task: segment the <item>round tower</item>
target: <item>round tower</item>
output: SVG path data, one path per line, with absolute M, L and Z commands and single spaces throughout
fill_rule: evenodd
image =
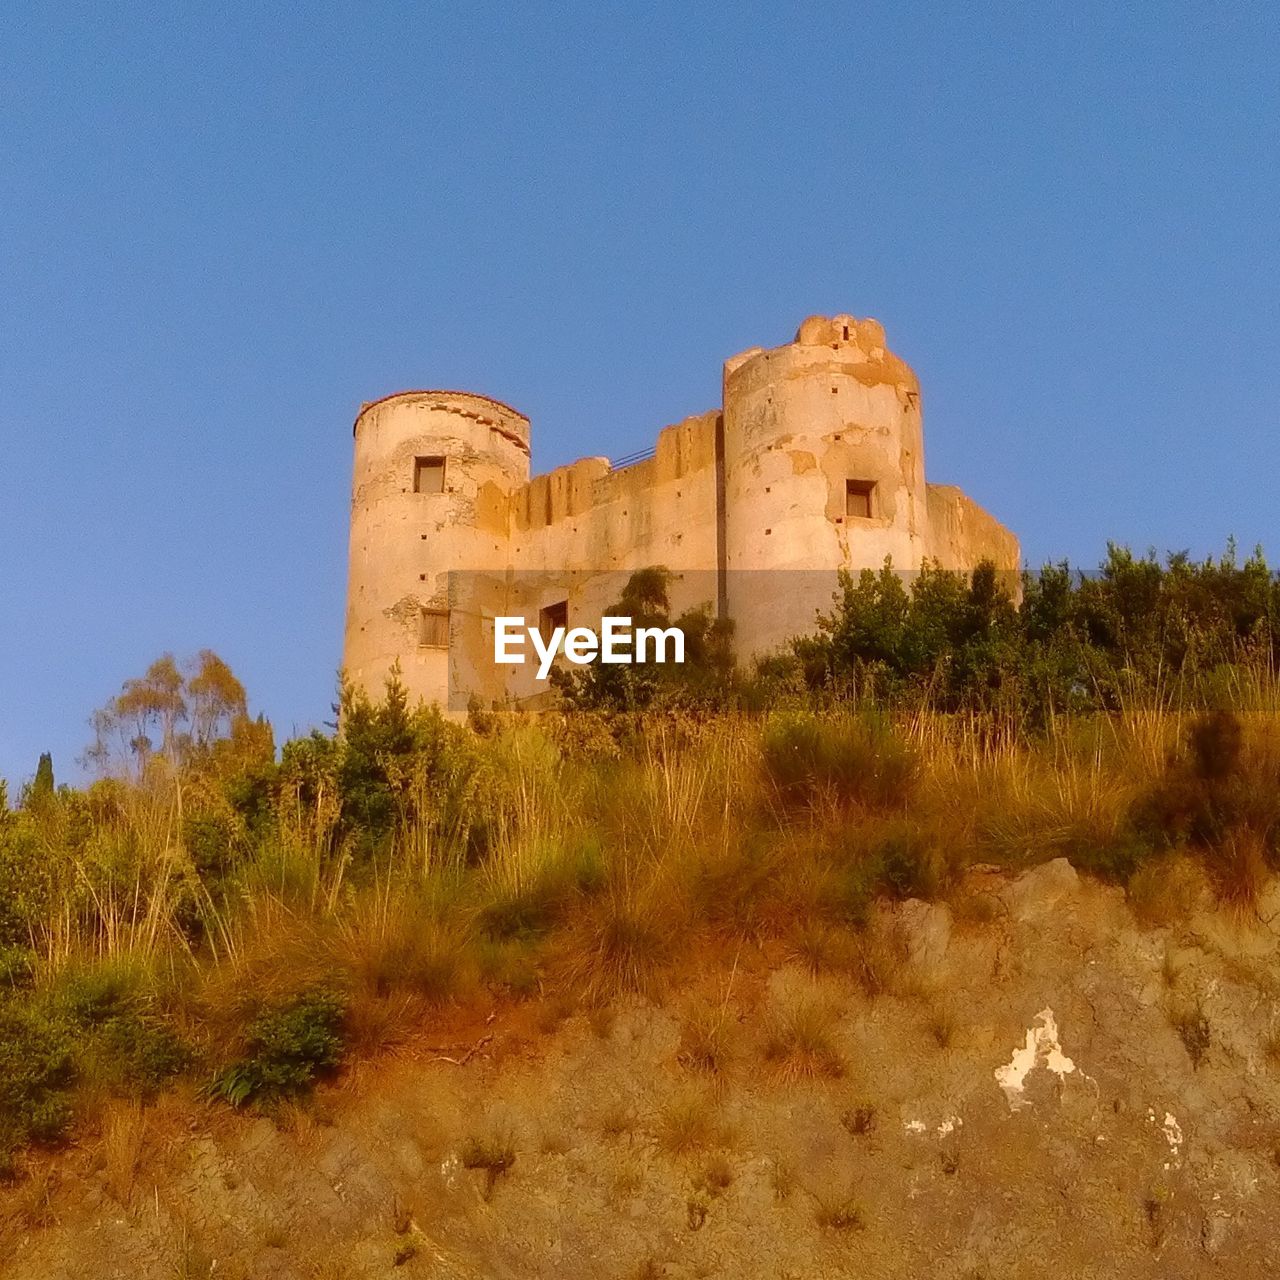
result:
M 887 350 L 881 324 L 840 315 L 806 319 L 792 343 L 772 350 L 753 349 L 726 362 L 724 375 L 725 555 L 727 604 L 741 654 L 750 655 L 774 648 L 790 636 L 813 631 L 817 610 L 830 611 L 838 568 L 879 568 L 889 556 L 895 569 L 918 569 L 925 551 L 927 523 L 919 384 L 910 367 Z
M 375 699 L 381 696 L 386 680 L 397 660 L 410 697 L 464 709 L 466 689 L 474 687 L 474 667 L 493 672 L 483 616 L 499 603 L 508 557 L 510 499 L 513 491 L 529 481 L 530 422 L 511 407 L 481 395 L 448 391 L 413 391 L 395 394 L 363 406 L 356 417 L 348 592 L 343 668 L 346 679 Z

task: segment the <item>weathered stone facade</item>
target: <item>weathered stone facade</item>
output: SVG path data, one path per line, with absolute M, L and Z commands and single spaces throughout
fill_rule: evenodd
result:
M 880 324 L 844 315 L 806 319 L 792 344 L 743 352 L 725 362 L 722 407 L 661 430 L 653 454 L 624 466 L 594 456 L 531 478 L 529 421 L 511 407 L 477 394 L 442 391 L 407 391 L 364 405 L 356 419 L 349 587 L 343 668 L 349 680 L 376 696 L 397 660 L 410 694 L 459 708 L 470 694 L 527 696 L 538 692 L 528 668 L 494 668 L 492 617 L 566 607 L 571 625 L 595 626 L 630 571 L 659 564 L 672 572 L 673 607 L 704 603 L 734 620 L 735 647 L 743 658 L 762 652 L 811 627 L 817 610 L 829 608 L 838 568 L 919 568 L 926 561 L 961 570 L 988 558 L 1004 571 L 1018 569 L 1016 537 L 957 489 L 925 482 L 919 382 L 910 367 L 887 349 Z

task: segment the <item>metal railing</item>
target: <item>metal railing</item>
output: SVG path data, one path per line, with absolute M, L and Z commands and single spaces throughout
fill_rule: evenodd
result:
M 656 446 L 655 446 L 610 460 L 610 466 L 612 470 L 619 470 L 648 460 L 654 457 L 656 453 Z

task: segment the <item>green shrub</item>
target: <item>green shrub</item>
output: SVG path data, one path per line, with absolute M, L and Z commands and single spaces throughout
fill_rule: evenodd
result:
M 159 1018 L 131 1011 L 110 1019 L 102 1026 L 95 1043 L 99 1078 L 119 1091 L 150 1096 L 166 1082 L 190 1067 L 193 1057 L 191 1050 L 172 1028 Z
M 186 816 L 183 826 L 183 837 L 186 848 L 198 873 L 205 878 L 222 876 L 232 869 L 236 856 L 236 826 L 229 814 L 213 812 L 196 812 Z
M 237 1107 L 249 1102 L 268 1102 L 304 1092 L 320 1077 L 338 1066 L 343 1050 L 344 1001 L 331 990 L 319 989 L 304 993 L 284 1003 L 262 1010 L 245 1031 L 243 1056 L 215 1076 L 209 1091 Z
M 1074 867 L 1114 884 L 1126 883 L 1154 853 L 1152 841 L 1139 830 L 1126 828 L 1105 837 L 1094 833 L 1072 835 L 1060 841 L 1059 847 Z
M 946 888 L 950 876 L 945 857 L 930 833 L 904 823 L 897 823 L 878 843 L 873 858 L 877 884 L 890 896 L 903 901 L 908 898 L 933 899 Z
M 147 1095 L 191 1064 L 191 1050 L 155 1010 L 141 971 L 126 962 L 109 961 L 63 970 L 47 1000 L 53 1013 L 74 1035 L 77 1057 L 83 1072 L 113 1091 Z
M 70 1090 L 74 1076 L 72 1036 L 66 1025 L 39 1008 L 10 999 L 0 1002 L 0 1158 L 7 1158 L 17 1147 L 31 1140 L 52 1140 L 61 1135 L 71 1117 Z
M 48 914 L 52 901 L 51 873 L 47 856 L 42 853 L 29 815 L 19 815 L 0 822 L 0 945 L 28 945 L 33 931 Z
M 17 945 L 7 945 L 0 942 L 0 992 L 9 989 L 20 989 L 29 987 L 34 980 L 35 966 L 35 955 L 29 948 Z
M 78 1028 L 92 1028 L 101 1026 L 119 1016 L 136 1012 L 142 1001 L 141 976 L 137 970 L 126 963 L 107 962 L 81 967 L 69 968 L 60 973 L 50 1001 L 70 1024 Z

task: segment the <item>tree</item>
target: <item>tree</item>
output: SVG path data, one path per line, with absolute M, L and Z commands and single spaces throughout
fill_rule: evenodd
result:
M 45 752 L 40 755 L 35 776 L 26 793 L 24 806 L 33 808 L 45 803 L 55 795 L 55 781 L 51 753 Z
M 94 740 L 85 753 L 85 762 L 103 773 L 134 769 L 141 775 L 156 758 L 176 769 L 244 753 L 228 750 L 226 744 L 253 746 L 249 754 L 260 755 L 263 741 L 270 742 L 270 730 L 265 721 L 249 721 L 245 691 L 227 663 L 211 650 L 203 650 L 184 672 L 170 653 L 153 662 L 142 677 L 125 680 L 120 693 L 91 717 Z

